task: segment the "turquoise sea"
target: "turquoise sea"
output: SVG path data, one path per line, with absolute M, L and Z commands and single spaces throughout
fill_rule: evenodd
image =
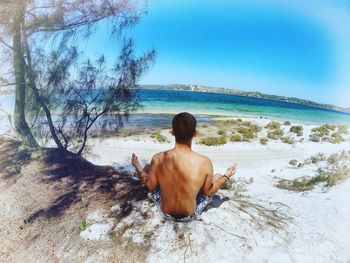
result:
M 283 121 L 288 120 L 306 124 L 320 124 L 324 123 L 341 124 L 350 124 L 350 114 L 330 110 L 326 110 L 297 104 L 257 98 L 225 94 L 209 93 L 186 91 L 162 90 L 140 90 L 139 95 L 141 101 L 144 106 L 141 112 L 154 113 L 174 113 L 186 111 L 202 115 L 222 115 L 227 116 L 267 118 Z
M 283 121 L 288 120 L 294 122 L 306 124 L 320 124 L 324 123 L 341 124 L 350 124 L 350 114 L 290 103 L 264 99 L 225 94 L 209 93 L 186 91 L 164 90 L 149 90 L 141 89 L 136 92 L 143 106 L 139 111 L 131 115 L 128 121 L 125 122 L 125 126 L 137 128 L 158 127 L 163 127 L 169 125 L 171 120 L 171 115 L 179 112 L 186 111 L 193 113 L 197 116 L 199 123 L 209 123 L 214 116 L 254 117 L 255 118 L 266 118 Z M 0 96 L 0 107 L 9 112 L 13 112 L 14 102 L 14 96 Z

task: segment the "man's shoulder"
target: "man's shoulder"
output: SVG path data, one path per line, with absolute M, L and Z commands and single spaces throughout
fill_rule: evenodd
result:
M 163 152 L 159 152 L 155 154 L 154 155 L 152 159 L 152 160 L 157 161 L 164 157 L 167 153 L 169 151 L 161 151 Z
M 195 152 L 194 153 L 200 162 L 204 164 L 205 163 L 210 164 L 208 163 L 212 163 L 211 162 L 210 158 L 202 154 Z

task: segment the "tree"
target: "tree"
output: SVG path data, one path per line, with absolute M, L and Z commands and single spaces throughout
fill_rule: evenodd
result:
M 112 36 L 119 39 L 125 29 L 137 23 L 142 13 L 137 1 L 125 0 L 116 1 L 110 0 L 89 1 L 85 0 L 52 0 L 47 2 L 30 0 L 13 3 L 5 0 L 0 2 L 0 27 L 5 38 L 0 40 L 2 44 L 13 52 L 16 89 L 15 125 L 25 144 L 31 146 L 35 146 L 36 142 L 28 125 L 25 118 L 33 112 L 27 105 L 34 105 L 25 101 L 29 99 L 41 107 L 34 107 L 35 114 L 31 114 L 35 122 L 44 117 L 52 138 L 58 148 L 71 150 L 76 148 L 78 155 L 82 153 L 85 147 L 89 131 L 100 117 L 105 117 L 100 128 L 105 128 L 109 120 L 117 120 L 118 125 L 122 123 L 122 114 L 126 115 L 138 105 L 135 100 L 135 93 L 128 90 L 136 86 L 138 80 L 154 58 L 154 50 L 138 58 L 134 56 L 132 41 L 125 41 L 119 59 L 113 70 L 106 70 L 107 65 L 103 56 L 93 64 L 90 59 L 79 69 L 75 69 L 80 73 L 76 76 L 70 74 L 74 64 L 78 59 L 78 53 L 74 44 L 77 40 L 88 39 L 99 27 L 104 20 L 108 26 Z M 56 44 L 55 49 L 49 52 L 37 42 L 43 39 Z M 66 99 L 64 103 L 57 104 L 54 100 L 58 95 Z M 2 18 L 12 15 L 16 14 L 12 20 L 8 21 Z M 79 147 L 72 145 L 72 141 L 81 142 Z M 7 40 L 12 38 L 13 46 L 9 45 Z

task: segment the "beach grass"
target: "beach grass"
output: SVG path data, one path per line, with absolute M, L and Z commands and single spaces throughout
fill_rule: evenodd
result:
M 301 137 L 303 134 L 303 126 L 299 125 L 295 125 L 297 126 L 291 126 L 290 131 L 290 132 L 294 133 L 299 137 Z
M 269 140 L 267 139 L 269 138 L 260 138 L 260 144 L 265 145 L 267 144 Z
M 288 136 L 284 136 L 286 137 L 281 137 L 281 141 L 284 143 L 289 144 L 294 144 L 295 142 L 295 141 L 292 137 Z
M 230 141 L 234 142 L 238 142 L 242 141 L 242 136 L 239 134 L 234 134 L 230 137 Z
M 267 133 L 267 136 L 269 139 L 276 140 L 280 139 L 284 134 L 283 130 L 279 128 L 272 130 Z
M 291 180 L 280 178 L 277 183 L 275 187 L 282 189 L 299 192 L 312 190 L 316 185 L 321 184 L 325 187 L 330 187 L 335 185 L 341 182 L 350 177 L 350 151 L 340 151 L 342 152 L 332 154 L 327 158 L 324 154 L 320 153 L 312 156 L 308 158 L 302 163 L 300 163 L 295 159 L 290 160 L 289 163 L 292 166 L 297 167 L 295 166 L 301 167 L 307 165 L 312 164 L 316 165 L 322 163 L 327 165 L 320 165 L 313 176 L 305 176 L 301 177 Z
M 169 142 L 167 138 L 163 135 L 159 132 L 161 131 L 155 131 L 157 132 L 153 132 L 151 135 L 151 139 L 152 138 L 161 143 L 164 143 Z
M 329 124 L 326 124 L 321 126 L 313 128 L 309 137 L 310 141 L 316 142 L 320 142 L 321 140 L 325 142 L 329 142 L 334 144 L 338 144 L 343 142 L 346 141 L 345 135 L 349 134 L 349 127 L 346 125 L 339 125 L 337 126 Z
M 295 167 L 298 163 L 298 160 L 294 159 L 291 159 L 289 162 L 290 165 Z
M 204 137 L 200 138 L 199 143 L 202 144 L 209 146 L 215 146 L 222 145 L 227 143 L 227 140 L 225 136 L 220 136 L 218 137 Z
M 280 129 L 281 125 L 279 122 L 275 121 L 272 121 L 266 125 L 265 128 L 271 130 Z

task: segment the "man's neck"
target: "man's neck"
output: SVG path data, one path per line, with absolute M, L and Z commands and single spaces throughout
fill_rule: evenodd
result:
M 176 142 L 175 145 L 174 149 L 177 150 L 191 150 L 192 143 L 192 139 L 191 141 L 183 143 L 180 143 Z

